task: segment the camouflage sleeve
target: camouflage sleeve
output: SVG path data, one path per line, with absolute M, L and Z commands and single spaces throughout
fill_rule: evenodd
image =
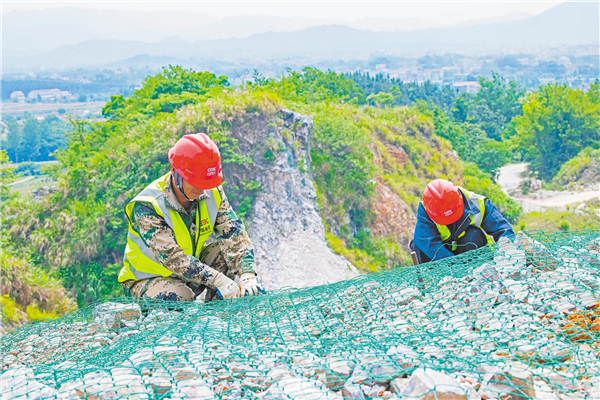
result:
M 158 215 L 150 204 L 136 203 L 133 210 L 133 227 L 140 235 L 143 241 L 152 252 L 158 262 L 173 273 L 173 277 L 179 278 L 185 282 L 193 282 L 206 285 L 212 287 L 213 278 L 219 273 L 214 269 L 199 261 L 196 257 L 185 254 L 183 249 L 177 243 L 173 231 L 167 224 L 163 218 Z
M 222 201 L 216 219 L 214 228 L 214 232 L 220 247 L 220 250 L 226 261 L 231 271 L 237 274 L 248 272 L 255 272 L 255 261 L 254 250 L 249 236 L 241 219 L 238 218 L 226 197 L 222 187 L 218 188 Z

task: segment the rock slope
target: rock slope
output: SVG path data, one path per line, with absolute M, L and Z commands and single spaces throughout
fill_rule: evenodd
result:
M 240 186 L 255 179 L 260 188 L 253 204 L 253 210 L 247 222 L 256 252 L 258 274 L 266 288 L 270 290 L 286 287 L 305 287 L 331 283 L 351 278 L 359 273 L 348 260 L 332 252 L 325 240 L 324 228 L 318 206 L 316 191 L 310 176 L 310 144 L 313 122 L 312 117 L 281 109 L 278 115 L 279 121 L 275 125 L 259 117 L 251 118 L 244 123 L 232 126 L 231 136 L 237 140 L 241 153 L 252 156 L 253 162 L 250 166 L 224 166 L 225 177 L 231 184 Z
M 233 399 L 436 399 L 458 400 L 585 399 L 600 398 L 600 231 L 575 234 L 544 234 L 532 239 L 523 236 L 493 252 L 483 250 L 451 260 L 356 278 L 326 286 L 273 293 L 264 296 L 203 304 L 176 304 L 169 310 L 160 302 L 111 302 L 80 310 L 57 320 L 34 324 L 4 337 L 0 343 L 2 398 L 106 399 L 111 398 L 152 399 L 156 398 Z

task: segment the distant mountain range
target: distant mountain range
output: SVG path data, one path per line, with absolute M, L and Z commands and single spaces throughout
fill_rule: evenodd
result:
M 131 41 L 159 42 L 170 37 L 178 37 L 186 41 L 208 40 L 234 38 L 245 38 L 257 33 L 294 31 L 316 26 L 335 24 L 344 24 L 353 28 L 377 31 L 411 30 L 441 27 L 441 24 L 423 19 L 371 18 L 350 22 L 314 18 L 261 16 L 237 16 L 222 18 L 191 12 L 148 12 L 84 9 L 72 7 L 64 7 L 51 9 L 32 11 L 15 11 L 3 15 L 4 55 L 12 56 L 27 55 L 50 51 L 64 45 L 71 45 L 90 40 L 103 40 L 107 39 Z
M 298 57 L 337 58 L 341 59 L 365 57 L 377 52 L 405 55 L 420 55 L 430 52 L 452 52 L 474 49 L 482 53 L 496 51 L 505 46 L 555 46 L 599 43 L 600 9 L 598 2 L 566 2 L 558 5 L 537 16 L 516 20 L 524 15 L 513 15 L 513 20 L 488 24 L 482 23 L 469 26 L 456 26 L 405 31 L 378 31 L 354 28 L 342 25 L 323 25 L 285 32 L 269 32 L 256 34 L 243 38 L 236 38 L 189 41 L 185 39 L 185 29 L 172 26 L 161 27 L 159 31 L 170 36 L 151 43 L 151 35 L 142 40 L 127 40 L 107 39 L 83 41 L 90 32 L 97 32 L 101 29 L 92 24 L 87 28 L 84 20 L 78 27 L 83 33 L 78 36 L 82 43 L 66 45 L 40 55 L 17 57 L 4 53 L 4 71 L 41 66 L 52 68 L 99 66 L 142 55 L 153 57 L 173 57 L 185 60 L 211 58 L 229 61 L 243 59 L 259 60 L 273 58 Z M 199 21 L 196 33 L 211 26 L 215 27 L 225 22 L 212 20 L 207 15 L 205 20 Z M 250 28 L 256 21 L 249 19 L 238 19 L 239 32 Z M 139 34 L 133 23 L 122 36 Z M 293 19 L 298 24 L 308 24 L 309 20 Z M 117 26 L 123 28 L 116 20 L 113 35 L 117 35 Z M 11 40 L 10 35 L 5 35 L 4 44 Z M 247 23 L 246 29 L 241 21 Z M 150 20 L 155 16 L 147 15 Z

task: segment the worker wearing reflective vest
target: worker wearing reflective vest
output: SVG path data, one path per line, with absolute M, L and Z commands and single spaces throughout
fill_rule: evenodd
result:
M 118 279 L 128 295 L 175 301 L 200 299 L 207 301 L 259 294 L 265 292 L 255 273 L 254 251 L 244 225 L 232 209 L 221 186 L 222 180 L 221 160 L 217 145 L 205 134 L 184 135 L 169 151 L 168 156 L 172 170 L 151 183 L 126 205 L 125 212 L 129 221 L 127 241 L 122 267 Z
M 493 241 L 497 242 L 504 237 L 508 239 L 513 237 L 515 233 L 511 225 L 491 202 L 486 197 L 456 186 L 447 180 L 438 179 L 429 183 L 424 192 L 422 201 L 419 205 L 417 213 L 417 220 L 413 240 L 410 244 L 411 249 L 416 252 L 419 263 L 433 261 L 467 252 L 483 246 Z

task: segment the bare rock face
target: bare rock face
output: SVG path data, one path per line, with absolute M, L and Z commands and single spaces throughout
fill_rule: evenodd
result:
M 326 243 L 323 225 L 318 206 L 316 191 L 310 178 L 310 142 L 313 124 L 312 117 L 303 115 L 287 110 L 281 110 L 277 117 L 281 119 L 274 124 L 257 117 L 243 124 L 232 126 L 232 137 L 238 140 L 238 145 L 243 154 L 251 155 L 254 163 L 251 167 L 224 166 L 224 176 L 228 182 L 239 187 L 252 180 L 258 182 L 260 188 L 254 201 L 251 216 L 247 223 L 254 246 L 257 263 L 257 273 L 268 291 L 285 287 L 305 287 L 331 283 L 351 278 L 358 273 L 348 260 L 333 253 Z
M 416 217 L 406 202 L 391 188 L 378 178 L 376 180 L 377 186 L 375 187 L 376 199 L 374 202 L 374 206 L 376 213 L 376 218 L 372 228 L 373 235 L 380 237 L 392 236 L 407 249 L 416 223 Z

